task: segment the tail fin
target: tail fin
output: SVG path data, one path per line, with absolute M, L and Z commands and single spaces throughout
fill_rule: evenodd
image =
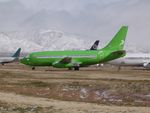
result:
M 14 54 L 12 57 L 19 58 L 21 50 L 21 48 L 19 48 Z
M 91 50 L 97 50 L 99 44 L 99 40 L 96 40 L 90 49 Z
M 114 37 L 108 44 L 105 48 L 106 49 L 118 51 L 119 50 L 123 50 L 126 37 L 128 29 L 128 26 L 122 26 L 120 30 L 118 32 Z

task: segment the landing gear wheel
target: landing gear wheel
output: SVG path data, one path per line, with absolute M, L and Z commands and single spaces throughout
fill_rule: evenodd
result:
M 35 67 L 32 67 L 32 70 L 35 70 Z
M 75 72 L 76 71 L 79 71 L 79 67 L 77 66 L 78 67 L 74 67 Z
M 68 70 L 72 70 L 71 66 L 69 69 L 68 67 Z

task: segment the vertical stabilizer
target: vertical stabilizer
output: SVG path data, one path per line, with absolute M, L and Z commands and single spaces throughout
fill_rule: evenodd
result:
M 21 50 L 21 48 L 19 48 L 14 54 L 12 57 L 19 58 Z
M 104 49 L 114 50 L 112 51 L 116 50 L 114 51 L 123 50 L 126 37 L 128 29 L 128 26 L 122 26 L 120 30 L 118 32 L 114 37 L 108 44 Z
M 91 50 L 97 50 L 99 44 L 99 40 L 96 40 L 90 49 Z

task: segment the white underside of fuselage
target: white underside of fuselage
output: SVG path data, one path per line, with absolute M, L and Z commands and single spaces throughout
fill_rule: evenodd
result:
M 12 57 L 0 57 L 0 63 L 11 62 L 15 59 Z
M 127 54 L 125 57 L 113 60 L 114 61 L 107 62 L 110 64 L 117 65 L 132 66 L 144 66 L 144 64 L 149 63 L 150 63 L 150 54 L 142 54 L 144 53 L 135 54 L 129 53 L 131 54 Z

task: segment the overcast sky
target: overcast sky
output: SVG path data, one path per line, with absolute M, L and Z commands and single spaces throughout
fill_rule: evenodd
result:
M 37 29 L 52 29 L 61 31 L 77 35 L 78 34 L 86 38 L 100 39 L 101 42 L 109 41 L 112 37 L 119 29 L 123 25 L 129 25 L 129 33 L 127 38 L 127 42 L 134 45 L 136 44 L 139 47 L 143 46 L 144 47 L 148 47 L 150 50 L 150 0 L 0 0 L 0 32 L 15 31 L 23 31 Z

